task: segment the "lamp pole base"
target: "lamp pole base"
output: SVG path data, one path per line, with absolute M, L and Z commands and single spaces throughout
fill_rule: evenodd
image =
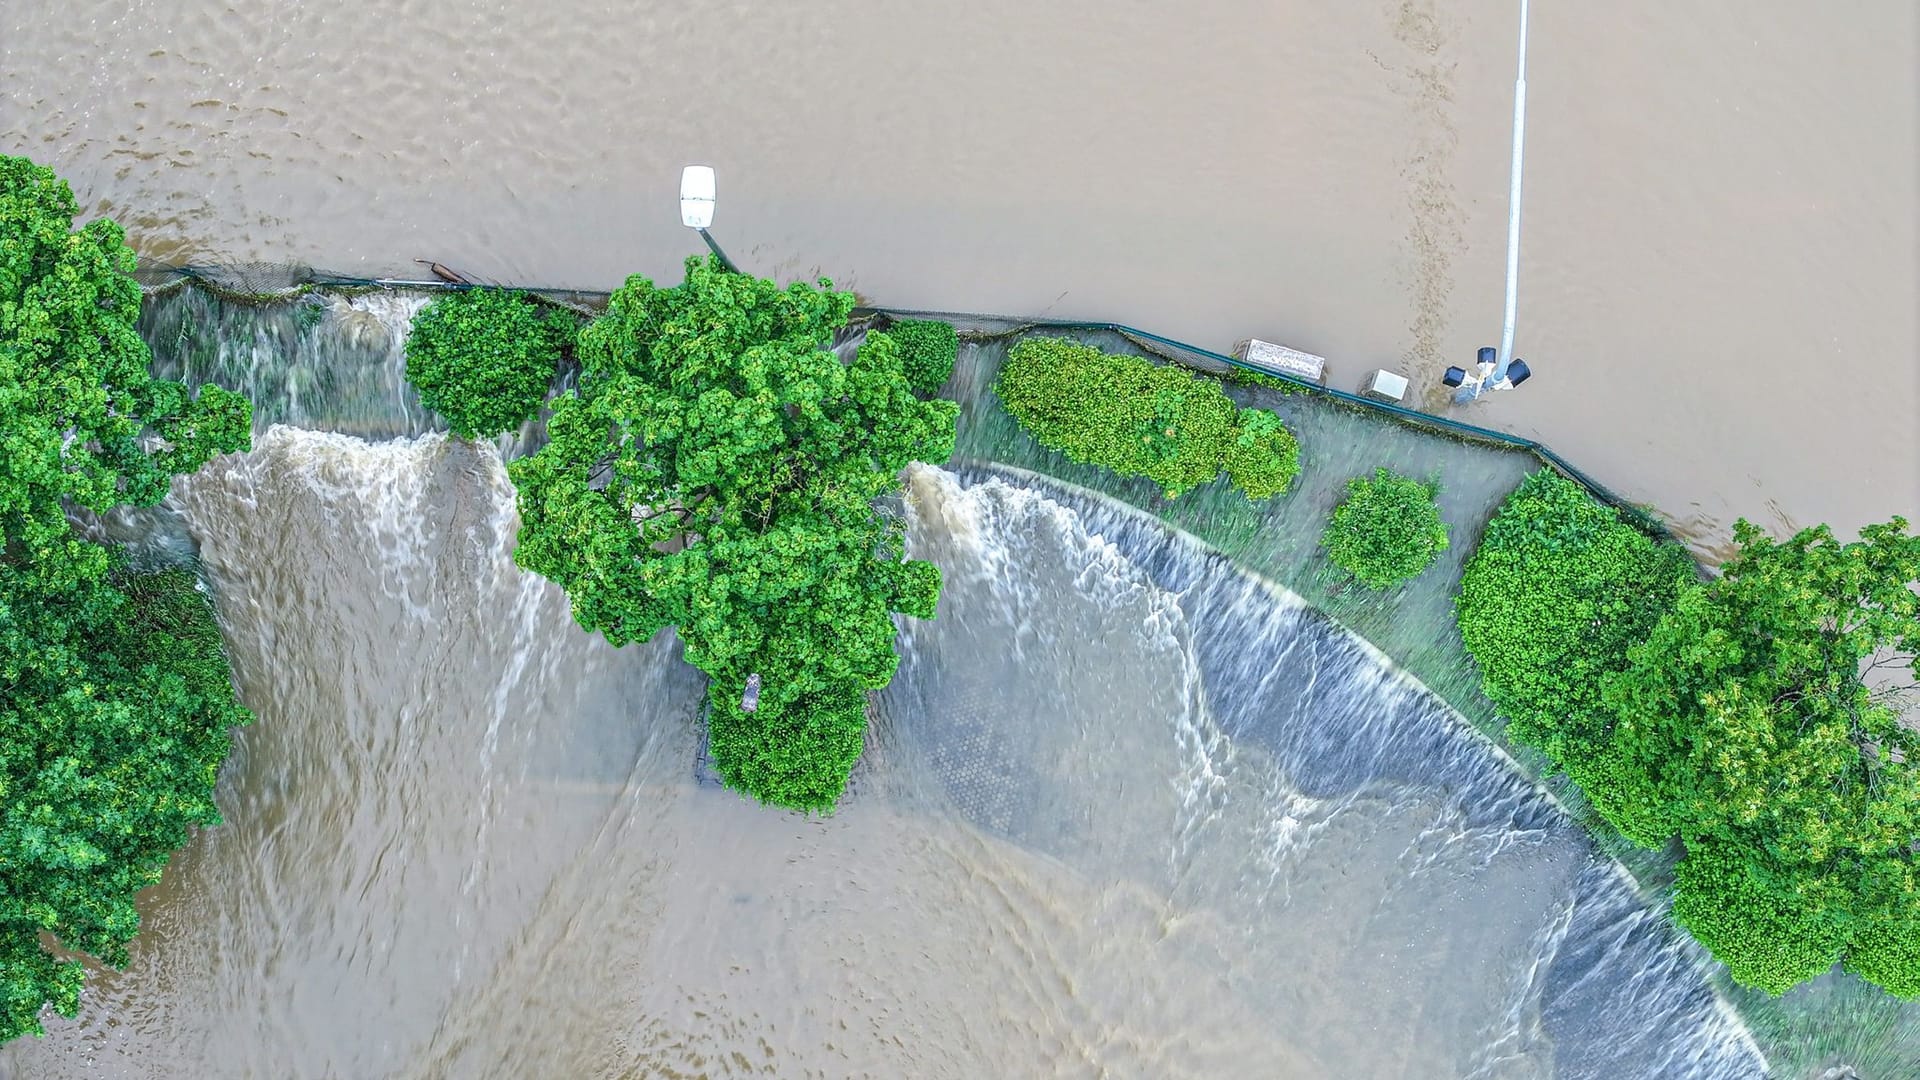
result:
M 730 272 L 738 274 L 739 270 L 719 246 L 707 229 L 700 227 L 697 231 L 715 258 L 717 258 L 723 267 Z

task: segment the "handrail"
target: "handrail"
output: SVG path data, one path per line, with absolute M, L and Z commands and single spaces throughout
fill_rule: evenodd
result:
M 1002 314 L 863 305 L 854 309 L 857 317 L 921 318 L 1001 324 L 1008 328 L 986 336 L 1003 338 L 1026 328 L 1107 331 L 1205 358 L 1241 370 L 1281 380 L 1306 391 L 1387 415 L 1396 421 L 1456 436 L 1501 444 L 1534 454 L 1540 461 L 1584 487 L 1591 495 L 1631 518 L 1640 528 L 1664 539 L 1674 539 L 1666 526 L 1640 506 L 1627 501 L 1540 441 L 1378 400 L 1254 366 L 1226 354 L 1123 323 L 1107 321 L 1011 316 Z M 148 264 L 139 268 L 141 276 L 168 275 L 195 281 L 218 293 L 254 295 L 253 291 L 231 285 L 231 279 L 256 272 L 290 283 L 273 290 L 259 290 L 261 299 L 283 294 L 286 287 L 395 288 L 454 291 L 478 289 L 508 289 L 555 298 L 607 297 L 606 290 L 346 276 L 282 265 L 261 264 L 259 268 Z M 1164 357 L 1178 363 L 1179 356 Z
M 1589 491 L 1594 497 L 1630 517 L 1641 528 L 1663 538 L 1674 539 L 1666 526 L 1638 505 L 1625 500 L 1542 442 L 1329 387 L 1295 376 L 1256 367 L 1237 358 L 1123 323 L 1034 317 L 1021 318 L 985 313 L 879 307 L 864 307 L 860 312 L 894 318 L 928 318 L 948 320 L 1010 323 L 1010 330 L 989 336 L 998 337 L 1017 332 L 1020 327 L 1099 330 L 1135 337 L 1204 357 L 1234 368 L 1287 382 L 1303 390 L 1392 416 L 1397 421 L 1461 436 L 1502 444 L 1534 454 L 1543 462 Z

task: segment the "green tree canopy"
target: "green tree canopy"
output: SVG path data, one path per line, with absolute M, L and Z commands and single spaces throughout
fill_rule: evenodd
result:
M 532 416 L 545 397 L 567 347 L 571 345 L 578 328 L 578 318 L 565 309 L 539 306 L 523 293 L 509 290 L 473 289 L 444 295 L 427 304 L 414 318 L 405 345 L 407 378 L 419 393 L 422 404 L 445 417 L 453 433 L 460 437 L 488 439 L 516 428 Z
M 1614 761 L 1602 811 L 1633 840 L 1653 846 L 1678 833 L 1688 851 L 1677 882 L 1676 914 L 1743 982 L 1778 993 L 1844 959 L 1850 969 L 1900 995 L 1920 995 L 1920 714 L 1915 714 L 1914 660 L 1920 649 L 1920 540 L 1898 519 L 1862 530 L 1860 541 L 1842 544 L 1822 525 L 1779 543 L 1743 520 L 1734 529 L 1739 549 L 1719 578 L 1680 597 L 1606 688 L 1617 722 L 1609 749 Z
M 250 719 L 236 702 L 213 613 L 188 572 L 134 574 L 117 569 L 105 580 L 87 582 L 50 593 L 10 566 L 0 570 L 0 738 L 0 1040 L 41 1031 L 36 1015 L 44 1003 L 69 1016 L 76 1011 L 84 969 L 75 961 L 58 961 L 41 947 L 44 932 L 65 948 L 122 967 L 139 924 L 134 895 L 159 881 L 170 854 L 188 840 L 189 828 L 221 822 L 211 793 L 230 746 L 227 730 Z
M 65 518 L 68 504 L 99 510 L 160 500 L 173 476 L 249 443 L 250 408 L 243 398 L 211 386 L 192 397 L 182 385 L 148 377 L 149 352 L 135 331 L 141 293 L 128 275 L 135 262 L 117 225 L 104 220 L 71 230 L 77 207 L 69 189 L 49 171 L 22 159 L 0 157 L 0 1040 L 41 1030 L 36 1016 L 46 1003 L 71 1016 L 77 1007 L 83 969 L 46 952 L 41 937 L 119 965 L 138 926 L 133 894 L 158 880 L 170 852 L 186 840 L 188 827 L 218 822 L 211 787 L 228 747 L 226 729 L 247 719 L 236 704 L 213 617 L 189 573 L 133 574 L 120 564 L 117 553 L 77 536 Z
M 104 554 L 73 535 L 66 522 L 62 499 L 99 512 L 123 503 L 151 504 L 163 496 L 173 475 L 195 469 L 211 455 L 245 446 L 250 420 L 249 404 L 240 396 L 209 385 L 193 398 L 182 384 L 149 377 L 150 352 L 136 331 L 141 292 L 130 276 L 136 261 L 118 225 L 104 218 L 72 230 L 78 207 L 66 182 L 24 158 L 0 156 L 0 357 L 0 520 L 12 558 L 52 585 L 104 574 Z
M 1658 848 L 1678 835 L 1685 851 L 1674 882 L 1674 915 L 1744 984 L 1778 993 L 1839 963 L 1897 995 L 1920 996 L 1920 718 L 1915 715 L 1914 660 L 1920 640 L 1920 542 L 1900 519 L 1866 528 L 1857 542 L 1841 544 L 1824 525 L 1777 542 L 1743 520 L 1734 529 L 1739 551 L 1710 583 L 1699 583 L 1679 548 L 1655 543 L 1564 479 L 1543 471 L 1528 479 L 1500 509 L 1466 569 L 1457 608 L 1462 635 L 1514 737 L 1539 747 L 1580 786 L 1601 816 L 1633 842 Z
M 1370 589 L 1385 589 L 1418 575 L 1449 546 L 1448 535 L 1437 506 L 1434 486 L 1379 468 L 1373 478 L 1354 478 L 1347 484 L 1347 496 L 1333 512 L 1322 541 L 1332 561 Z
M 832 808 L 860 751 L 867 691 L 887 685 L 897 665 L 892 612 L 931 618 L 940 578 L 931 563 L 904 560 L 902 521 L 876 509 L 876 499 L 900 492 L 898 473 L 911 461 L 942 462 L 954 448 L 955 404 L 917 399 L 903 371 L 897 344 L 886 333 L 873 333 L 847 358 L 827 348 L 853 308 L 852 295 L 797 284 L 784 288 L 693 258 L 681 286 L 665 289 L 632 277 L 580 338 L 580 387 L 554 401 L 546 448 L 511 465 L 522 519 L 515 561 L 567 588 L 577 622 L 618 645 L 676 626 L 688 660 L 709 675 L 709 735 L 713 760 L 726 783 L 766 802 L 814 812 Z

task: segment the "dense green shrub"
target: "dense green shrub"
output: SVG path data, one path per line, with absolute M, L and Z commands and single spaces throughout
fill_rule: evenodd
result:
M 1563 479 L 1544 472 L 1528 479 L 1497 514 L 1465 572 L 1457 611 L 1463 638 L 1481 668 L 1487 693 L 1509 718 L 1514 736 L 1539 747 L 1578 784 L 1604 819 L 1635 843 L 1661 847 L 1677 834 L 1685 850 L 1675 880 L 1674 915 L 1745 985 L 1779 993 L 1843 960 L 1848 968 L 1898 995 L 1920 997 L 1920 733 L 1900 720 L 1914 704 L 1914 657 L 1920 650 L 1920 542 L 1900 519 L 1863 529 L 1861 541 L 1843 545 L 1822 525 L 1779 543 L 1742 520 L 1734 529 L 1738 552 L 1709 584 L 1696 580 L 1676 548 L 1655 544 Z
M 541 306 L 522 293 L 508 290 L 474 289 L 443 295 L 416 313 L 406 344 L 406 372 L 423 405 L 445 417 L 453 433 L 464 438 L 490 438 L 516 429 L 536 412 L 577 329 L 577 318 L 565 309 Z
M 1238 409 L 1215 381 L 1136 357 L 1116 355 L 1061 338 L 1039 337 L 1024 340 L 1013 348 L 994 388 L 1009 413 L 1040 443 L 1074 460 L 1152 479 L 1171 498 L 1217 478 L 1224 469 L 1250 499 L 1261 500 L 1286 491 L 1299 469 L 1297 442 L 1271 412 Z
M 1370 589 L 1385 589 L 1418 575 L 1450 544 L 1435 498 L 1435 487 L 1379 468 L 1373 478 L 1354 478 L 1347 484 L 1347 496 L 1333 512 L 1322 540 L 1332 561 Z
M 709 675 L 709 742 L 716 767 L 727 784 L 769 803 L 815 812 L 832 808 L 860 751 L 868 691 L 887 685 L 896 669 L 893 612 L 931 619 L 940 579 L 932 563 L 905 560 L 902 522 L 875 510 L 875 499 L 900 492 L 899 471 L 912 461 L 942 462 L 953 452 L 955 403 L 915 397 L 893 337 L 873 333 L 846 362 L 825 349 L 852 310 L 852 295 L 730 274 L 714 261 L 689 260 L 685 284 L 664 290 L 636 276 L 612 296 L 607 312 L 580 335 L 580 387 L 554 401 L 547 447 L 510 465 L 523 520 L 514 559 L 568 589 L 576 621 L 618 645 L 676 626 L 688 661 Z M 759 692 L 753 709 L 743 707 L 756 675 Z
M 884 332 L 893 339 L 898 347 L 904 372 L 915 391 L 924 396 L 938 395 L 950 375 L 957 356 L 958 336 L 954 327 L 947 322 L 924 320 L 896 320 Z
M 1507 719 L 1512 737 L 1539 747 L 1578 781 L 1588 778 L 1584 767 L 1605 744 L 1613 722 L 1600 693 L 1603 676 L 1626 668 L 1629 647 L 1643 639 L 1696 573 L 1684 550 L 1659 544 L 1624 521 L 1617 512 L 1594 501 L 1579 485 L 1545 469 L 1529 476 L 1498 510 L 1464 570 L 1456 610 L 1463 641 L 1480 668 L 1485 692 Z
M 128 275 L 135 262 L 117 226 L 101 219 L 72 232 L 77 206 L 66 184 L 24 159 L 0 157 L 0 505 L 0 860 L 0 1041 L 39 1030 L 38 1013 L 47 1003 L 68 1016 L 75 1012 L 84 971 L 77 961 L 56 961 L 40 943 L 49 934 L 63 947 L 120 966 L 139 924 L 133 895 L 154 882 L 191 827 L 218 823 L 212 786 L 228 747 L 226 729 L 247 719 L 235 701 L 213 618 L 189 574 L 128 575 L 114 552 L 76 535 L 65 516 L 67 502 L 97 511 L 160 500 L 173 476 L 249 443 L 250 410 L 244 398 L 210 386 L 191 397 L 184 386 L 148 376 L 149 352 L 135 331 L 141 293 Z

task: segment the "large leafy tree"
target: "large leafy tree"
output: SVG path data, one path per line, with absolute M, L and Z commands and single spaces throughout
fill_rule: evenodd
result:
M 797 284 L 784 288 L 694 258 L 681 286 L 663 289 L 636 276 L 612 296 L 607 312 L 580 336 L 580 386 L 554 401 L 547 447 L 511 466 L 522 518 L 515 561 L 567 588 L 577 622 L 620 645 L 676 626 L 688 660 L 709 675 L 709 748 L 725 782 L 766 802 L 815 812 L 834 805 L 861 750 L 867 691 L 887 685 L 897 665 L 892 612 L 931 618 L 940 580 L 935 566 L 903 559 L 903 524 L 875 502 L 899 492 L 898 472 L 911 461 L 942 462 L 953 449 L 956 409 L 952 402 L 916 398 L 893 339 L 874 332 L 848 357 L 829 348 L 852 310 L 852 295 Z
M 1839 963 L 1898 995 L 1920 996 L 1920 716 L 1915 715 L 1914 663 L 1920 640 L 1920 542 L 1900 519 L 1866 528 L 1857 542 L 1842 544 L 1823 525 L 1778 542 L 1744 521 L 1735 527 L 1738 552 L 1713 582 L 1699 583 L 1677 546 L 1657 544 L 1563 478 L 1542 471 L 1521 485 L 1496 515 L 1464 573 L 1458 610 L 1461 632 L 1514 736 L 1539 747 L 1580 786 L 1602 817 L 1636 843 L 1659 848 L 1678 835 L 1685 851 L 1675 877 L 1673 914 L 1744 984 L 1778 993 Z
M 141 295 L 128 274 L 135 262 L 117 225 L 103 220 L 72 230 L 77 207 L 69 189 L 49 171 L 19 158 L 0 157 L 0 1040 L 39 1030 L 38 1013 L 46 1003 L 71 1016 L 77 1004 L 83 969 L 46 951 L 43 938 L 119 965 L 138 924 L 133 895 L 154 881 L 191 826 L 218 822 L 210 791 L 232 726 L 246 719 L 235 701 L 212 615 L 189 574 L 131 574 L 112 551 L 77 536 L 65 517 L 69 505 L 100 511 L 125 503 L 151 503 L 163 496 L 171 477 L 248 443 L 250 411 L 245 399 L 210 386 L 193 397 L 181 384 L 150 379 L 147 349 L 134 330 Z
M 50 171 L 23 158 L 0 157 L 0 355 L 0 527 L 5 527 L 9 558 L 54 583 L 98 576 L 105 571 L 105 555 L 72 534 L 65 521 L 63 499 L 98 512 L 123 503 L 151 504 L 163 496 L 173 475 L 195 469 L 211 455 L 244 446 L 249 431 L 250 407 L 241 396 L 210 385 L 193 398 L 182 384 L 149 377 L 150 352 L 136 331 L 141 292 L 130 276 L 136 261 L 118 224 L 102 218 L 72 230 L 78 208 L 68 186 Z
M 1900 995 L 1920 995 L 1920 714 L 1915 714 L 1914 662 L 1920 646 L 1920 541 L 1897 519 L 1863 529 L 1859 542 L 1840 543 L 1824 525 L 1779 542 L 1743 521 L 1734 530 L 1739 549 L 1718 579 L 1681 597 L 1606 689 L 1617 718 L 1609 749 L 1614 783 L 1597 802 L 1615 824 L 1640 843 L 1657 844 L 1678 833 L 1687 849 L 1677 880 L 1675 915 L 1745 983 L 1779 992 L 1843 959 L 1850 969 Z

